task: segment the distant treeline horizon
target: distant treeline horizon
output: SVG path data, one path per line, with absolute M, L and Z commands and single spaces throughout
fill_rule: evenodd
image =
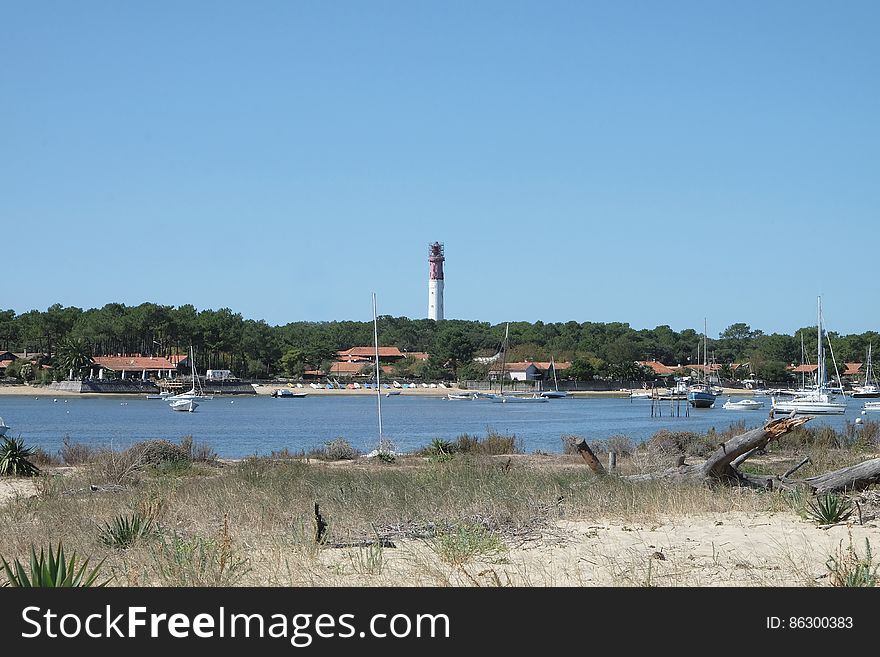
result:
M 12 310 L 0 311 L 0 351 L 45 354 L 46 362 L 60 371 L 80 368 L 89 357 L 122 354 L 160 355 L 185 354 L 192 345 L 199 368 L 229 369 L 241 377 L 254 378 L 278 375 L 297 376 L 308 370 L 328 370 L 338 351 L 373 344 L 373 321 L 299 321 L 273 326 L 262 320 L 248 319 L 228 308 L 199 310 L 190 304 L 175 307 L 148 303 L 133 306 L 113 303 L 85 310 L 56 303 L 44 311 L 32 310 L 18 315 Z M 675 368 L 703 362 L 702 333 L 690 328 L 676 332 L 667 325 L 638 330 L 619 322 L 540 322 L 509 322 L 509 362 L 522 360 L 566 362 L 573 364 L 565 373 L 572 378 L 610 377 L 643 379 L 650 376 L 634 363 L 655 360 Z M 381 346 L 394 346 L 405 352 L 426 352 L 431 356 L 426 362 L 409 359 L 399 364 L 400 375 L 436 378 L 482 378 L 487 369 L 474 363 L 473 357 L 496 354 L 504 337 L 506 323 L 493 324 L 474 320 L 435 320 L 380 316 L 377 323 Z M 744 323 L 734 323 L 708 340 L 707 360 L 724 365 L 727 378 L 754 376 L 778 382 L 788 376 L 787 365 L 816 362 L 816 326 L 803 327 L 793 334 L 767 334 Z M 878 333 L 870 331 L 860 334 L 840 335 L 830 331 L 825 355 L 839 364 L 865 361 L 868 345 L 880 343 Z

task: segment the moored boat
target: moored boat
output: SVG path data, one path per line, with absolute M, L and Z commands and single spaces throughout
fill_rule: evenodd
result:
M 175 411 L 188 412 L 193 412 L 198 405 L 196 401 L 192 399 L 178 399 L 170 402 L 169 403 L 170 408 Z
M 744 399 L 736 401 L 735 402 L 728 399 L 721 407 L 728 410 L 758 410 L 764 408 L 764 402 L 751 399 Z

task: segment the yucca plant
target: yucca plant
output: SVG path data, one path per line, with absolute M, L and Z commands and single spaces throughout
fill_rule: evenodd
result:
M 33 448 L 24 447 L 24 440 L 6 437 L 3 437 L 0 447 L 0 475 L 7 476 L 24 476 L 31 477 L 39 474 L 40 469 L 29 460 L 34 454 Z
M 4 586 L 19 587 L 79 587 L 106 586 L 109 580 L 98 582 L 99 571 L 104 559 L 88 572 L 89 558 L 77 566 L 77 556 L 74 551 L 68 559 L 65 555 L 61 541 L 54 551 L 50 543 L 47 558 L 42 547 L 38 556 L 34 546 L 31 547 L 30 573 L 28 573 L 24 565 L 16 558 L 11 565 L 1 556 L 0 563 L 7 579 Z
M 817 498 L 813 501 L 808 502 L 807 516 L 811 519 L 820 524 L 833 524 L 848 519 L 852 512 L 852 506 L 848 499 L 842 496 L 832 493 L 828 493 Z
M 134 513 L 129 516 L 117 516 L 111 521 L 106 523 L 100 530 L 100 537 L 103 543 L 111 547 L 122 549 L 126 549 L 142 538 L 156 533 L 157 528 L 153 518 L 139 513 Z

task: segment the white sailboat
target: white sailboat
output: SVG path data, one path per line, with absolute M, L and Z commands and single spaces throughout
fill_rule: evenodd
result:
M 382 395 L 382 391 L 380 383 L 380 377 L 381 367 L 379 355 L 377 308 L 376 293 L 372 293 L 374 336 L 375 362 L 375 388 L 377 392 L 378 441 L 375 449 L 365 455 L 367 457 L 375 457 L 381 454 L 389 456 L 394 456 L 393 446 L 390 440 L 386 439 L 383 433 L 381 401 Z
M 841 402 L 828 385 L 824 351 L 824 332 L 821 305 L 821 296 L 818 300 L 817 337 L 817 357 L 816 386 L 814 390 L 798 391 L 791 396 L 783 400 L 774 395 L 772 399 L 772 408 L 774 413 L 785 414 L 843 414 L 846 409 L 845 399 Z
M 854 398 L 880 398 L 880 390 L 875 379 L 872 366 L 872 358 L 871 354 L 872 346 L 869 342 L 866 365 L 864 384 L 855 388 L 851 395 Z
M 165 397 L 165 400 L 170 402 L 184 400 L 212 400 L 214 395 L 206 395 L 203 390 L 199 379 L 196 373 L 194 355 L 192 346 L 190 346 L 190 359 L 193 383 L 192 387 L 189 391 Z
M 8 425 L 6 425 L 1 416 L 0 419 L 0 437 L 6 436 L 5 435 L 10 428 Z
M 548 398 L 564 398 L 568 396 L 568 391 L 560 391 L 558 388 L 558 380 L 554 361 L 552 355 L 551 358 L 550 364 L 553 372 L 554 390 L 542 391 L 541 396 Z
M 175 411 L 189 412 L 193 412 L 199 404 L 193 399 L 177 399 L 169 403 L 170 408 Z
M 505 394 L 503 389 L 506 363 L 506 355 L 509 343 L 509 324 L 506 324 L 505 335 L 501 350 L 502 358 L 502 362 L 500 374 L 500 387 L 499 394 L 491 396 L 490 401 L 497 403 L 533 403 L 548 402 L 549 399 L 536 393 L 526 394 Z

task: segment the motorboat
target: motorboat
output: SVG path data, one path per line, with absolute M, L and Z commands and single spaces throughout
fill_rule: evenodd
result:
M 308 395 L 304 392 L 295 392 L 288 388 L 281 388 L 274 390 L 270 395 L 275 398 L 302 398 Z
M 880 411 L 880 401 L 871 401 L 864 403 L 863 410 L 868 411 Z
M 447 399 L 452 400 L 473 400 L 477 398 L 475 393 L 447 393 Z
M 175 411 L 188 412 L 192 412 L 200 405 L 193 399 L 179 399 L 169 402 L 170 408 Z
M 764 407 L 764 403 L 765 402 L 751 399 L 744 399 L 736 401 L 727 400 L 721 407 L 728 410 L 759 410 Z
M 632 390 L 629 395 L 629 399 L 651 399 L 651 391 L 647 390 Z

